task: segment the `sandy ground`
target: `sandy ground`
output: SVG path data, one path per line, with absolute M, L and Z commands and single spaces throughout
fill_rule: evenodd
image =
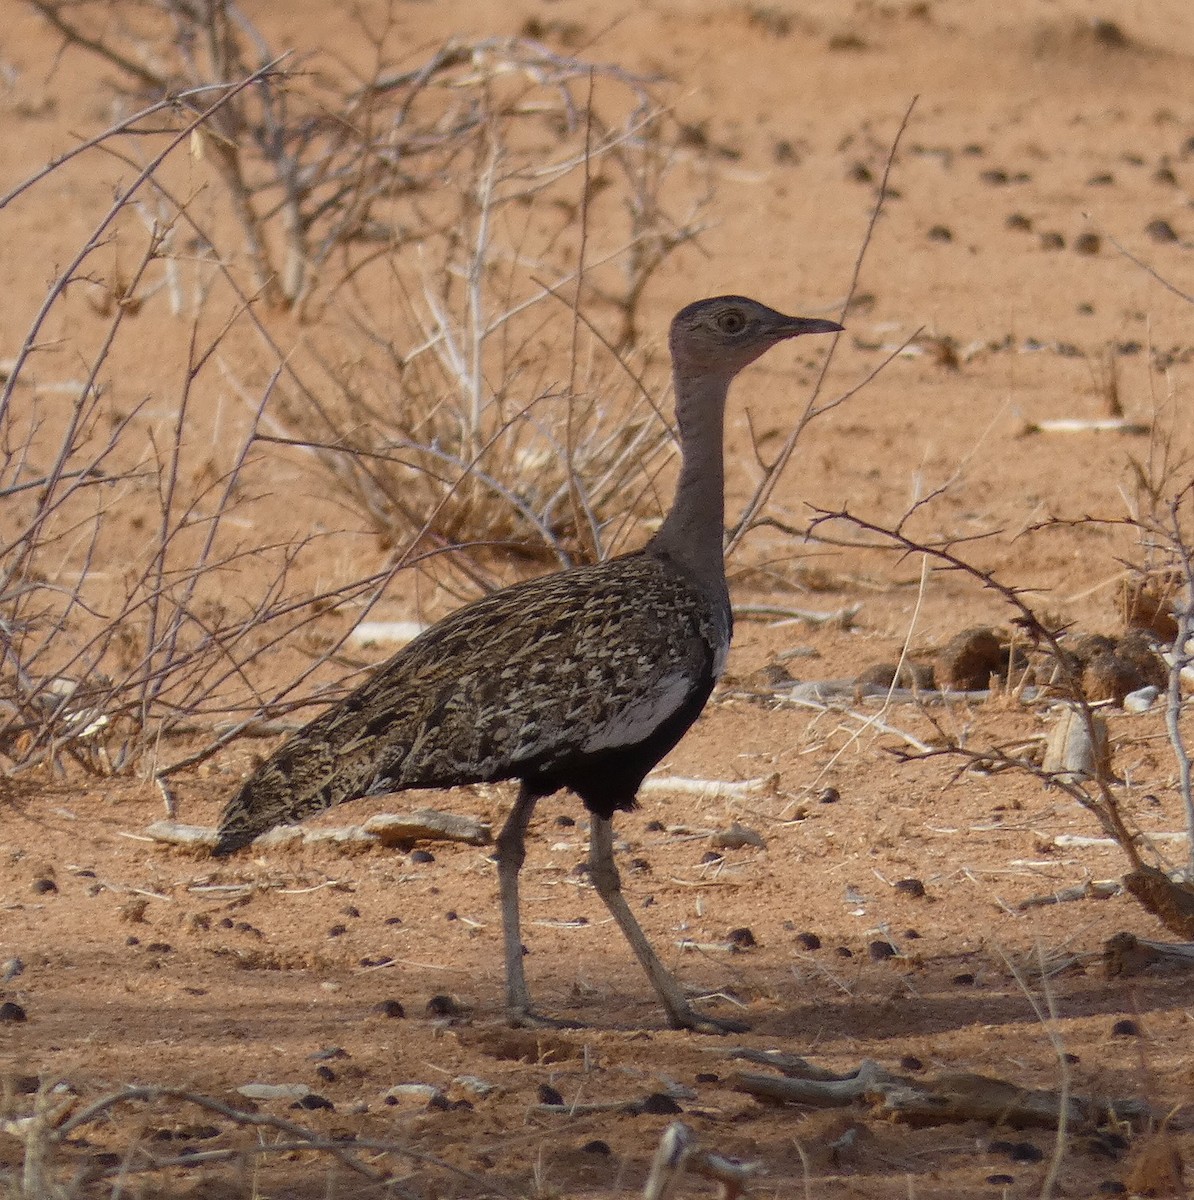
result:
M 764 784 L 726 800 L 657 793 L 616 824 L 627 895 L 666 961 L 711 1011 L 749 1020 L 751 1032 L 720 1039 L 666 1029 L 648 985 L 580 870 L 587 844 L 584 814 L 567 795 L 545 801 L 531 833 L 524 898 L 529 980 L 541 1009 L 585 1024 L 575 1031 L 511 1032 L 504 1026 L 495 869 L 488 848 L 444 843 L 350 852 L 327 844 L 249 853 L 225 863 L 145 839 L 163 801 L 150 782 L 40 769 L 0 782 L 3 999 L 13 1006 L 0 1043 L 5 1117 L 28 1115 L 40 1080 L 65 1113 L 130 1084 L 184 1090 L 344 1141 L 379 1182 L 322 1151 L 288 1149 L 204 1163 L 202 1153 L 296 1138 L 277 1125 L 254 1129 L 171 1097 L 132 1098 L 48 1150 L 47 1174 L 72 1194 L 170 1196 L 616 1196 L 638 1194 L 662 1130 L 680 1113 L 705 1148 L 760 1164 L 757 1195 L 783 1197 L 1186 1195 L 1180 1156 L 1194 1151 L 1191 983 L 1179 974 L 1106 979 L 1101 948 L 1115 932 L 1168 936 L 1129 896 L 1025 908 L 1024 900 L 1123 874 L 1119 851 L 1056 840 L 1101 832 L 1085 811 L 1024 773 L 956 773 L 956 761 L 899 762 L 900 733 L 1007 745 L 1048 732 L 1046 710 L 1004 699 L 934 710 L 905 702 L 844 715 L 767 703 L 761 673 L 778 662 L 799 679 L 848 679 L 908 648 L 926 660 L 961 628 L 1013 618 L 1004 600 L 963 575 L 922 571 L 921 559 L 846 544 L 873 540 L 838 520 L 817 544 L 760 530 L 731 564 L 735 602 L 825 611 L 860 605 L 851 626 L 743 618 L 722 690 L 660 774 Z M 809 504 L 891 525 L 925 495 L 918 537 L 989 537 L 966 552 L 1080 632 L 1118 632 L 1122 564 L 1143 561 L 1137 536 L 1117 522 L 1140 510 L 1139 471 L 1167 438 L 1176 460 L 1189 447 L 1190 303 L 1128 257 L 1136 256 L 1179 289 L 1194 290 L 1194 12 L 1185 0 L 879 3 L 831 0 L 797 6 L 686 1 L 455 2 L 397 4 L 396 32 L 412 46 L 532 28 L 556 49 L 665 76 L 664 93 L 717 166 L 709 229 L 652 280 L 642 307 L 643 334 L 657 346 L 672 311 L 697 296 L 738 291 L 810 315 L 841 311 L 894 135 L 916 96 L 825 394 L 866 386 L 805 433 L 771 510 L 786 522 L 808 522 Z M 865 1102 L 834 1110 L 766 1106 L 730 1086 L 741 1049 L 783 1051 L 845 1073 L 867 1058 L 915 1080 L 969 1071 L 1023 1086 L 1133 1102 L 1153 1114 L 1135 1126 L 1106 1116 L 1058 1132 L 997 1117 L 904 1122 Z M 110 122 L 110 74 L 14 2 L 2 43 L 1 186 L 8 188 Z M 0 358 L 14 357 L 51 280 L 112 202 L 109 177 L 62 174 L 0 211 Z M 776 350 L 742 381 L 728 431 L 732 511 L 757 480 L 749 432 L 778 447 L 826 352 L 811 342 Z M 1142 829 L 1180 831 L 1185 824 L 1161 713 L 1108 715 L 1124 806 Z M 137 315 L 140 352 L 110 384 L 114 407 L 176 395 L 185 340 L 162 303 Z M 274 46 L 350 53 L 353 33 L 330 5 L 249 4 Z M 264 746 L 243 740 L 175 781 L 180 819 L 208 825 Z M 323 500 L 281 456 L 274 490 L 256 502 L 254 536 L 284 540 Z M 509 794 L 499 788 L 419 795 L 411 801 L 500 822 Z M 323 564 L 328 577 L 379 569 L 385 549 L 357 526 Z M 1042 421 L 1109 417 L 1110 373 L 1124 414 L 1149 432 L 1034 432 Z M 398 587 L 384 615 L 433 617 L 455 603 L 447 594 Z M 60 360 L 89 327 L 74 309 L 45 332 Z M 27 1145 L 6 1126 L 0 1151 L 15 1196 Z M 146 1156 L 184 1161 L 117 1182 L 97 1174 Z M 306 1085 L 308 1096 L 250 1100 L 236 1090 L 250 1084 Z M 402 796 L 331 813 L 324 826 L 406 806 Z M 712 836 L 738 822 L 760 842 L 712 854 Z M 869 378 L 894 349 L 918 333 L 912 349 Z M 1074 522 L 1032 533 L 1050 515 Z

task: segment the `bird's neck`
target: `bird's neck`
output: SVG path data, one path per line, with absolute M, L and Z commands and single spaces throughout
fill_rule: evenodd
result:
M 650 546 L 679 564 L 698 582 L 724 592 L 724 415 L 729 379 L 706 375 L 695 379 L 677 372 L 675 379 L 676 408 L 682 464 L 673 504 Z

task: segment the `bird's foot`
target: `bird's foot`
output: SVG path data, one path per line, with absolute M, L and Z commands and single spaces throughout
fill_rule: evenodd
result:
M 547 1016 L 539 1013 L 529 1008 L 508 1009 L 508 1023 L 512 1028 L 529 1029 L 554 1029 L 561 1030 L 586 1028 L 582 1022 Z
M 683 1011 L 670 1013 L 670 1023 L 673 1028 L 690 1030 L 694 1032 L 716 1035 L 748 1032 L 750 1028 L 749 1022 L 727 1018 L 712 1017 L 689 1008 Z

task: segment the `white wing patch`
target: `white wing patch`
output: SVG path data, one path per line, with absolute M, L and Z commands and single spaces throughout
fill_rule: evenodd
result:
M 719 639 L 718 643 L 715 648 L 712 673 L 715 680 L 720 679 L 726 663 L 730 646 L 729 636 Z
M 652 692 L 624 708 L 602 727 L 594 731 L 586 738 L 582 748 L 588 752 L 634 745 L 645 740 L 665 721 L 680 709 L 690 694 L 690 681 L 683 673 L 677 672 L 661 677 Z

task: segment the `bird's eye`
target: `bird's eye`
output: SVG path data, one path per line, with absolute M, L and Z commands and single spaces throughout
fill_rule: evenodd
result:
M 742 332 L 746 325 L 746 318 L 741 312 L 735 309 L 721 312 L 716 319 L 717 326 L 721 332 L 731 335 L 735 335 Z

